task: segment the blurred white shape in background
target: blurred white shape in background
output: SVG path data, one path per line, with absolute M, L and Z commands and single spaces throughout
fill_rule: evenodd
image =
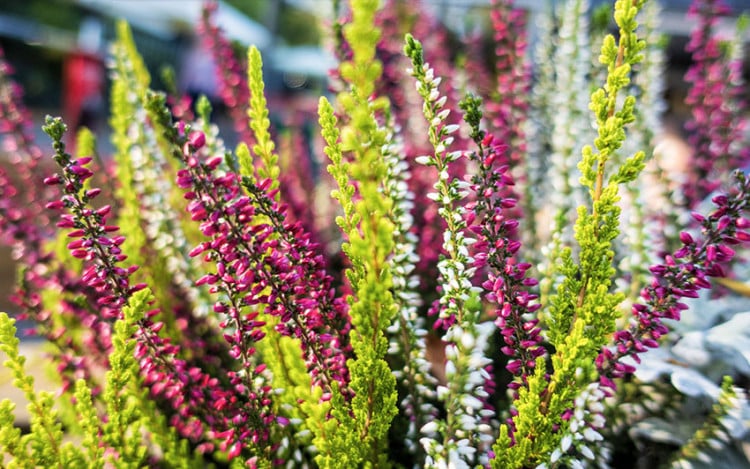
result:
M 126 20 L 132 25 L 142 29 L 158 37 L 170 39 L 181 31 L 194 30 L 195 25 L 200 21 L 204 2 L 199 0 L 76 0 L 79 4 L 108 16 L 122 18 Z M 264 26 L 254 21 L 236 9 L 222 1 L 218 1 L 218 8 L 213 20 L 224 30 L 228 37 L 245 45 L 254 45 L 261 50 L 270 44 L 272 39 L 271 34 Z

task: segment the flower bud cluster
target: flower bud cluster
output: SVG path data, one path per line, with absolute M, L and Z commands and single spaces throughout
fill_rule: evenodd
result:
M 746 168 L 750 163 L 750 149 L 744 136 L 748 123 L 747 118 L 743 116 L 745 105 L 741 98 L 746 88 L 742 76 L 742 43 L 730 43 L 726 53 L 722 44 L 716 33 L 716 26 L 720 18 L 732 13 L 723 0 L 694 0 L 687 13 L 698 20 L 685 50 L 692 55 L 693 63 L 684 77 L 691 86 L 685 101 L 691 110 L 692 118 L 686 125 L 689 143 L 694 151 L 690 164 L 691 172 L 682 188 L 689 208 L 693 209 L 707 196 L 720 187 L 723 182 L 720 176 L 736 168 Z M 736 34 L 738 38 L 744 35 Z
M 217 378 L 212 377 L 196 366 L 192 366 L 180 358 L 181 345 L 176 345 L 158 335 L 165 323 L 155 321 L 159 310 L 151 310 L 138 325 L 135 352 L 145 384 L 149 386 L 153 395 L 166 400 L 175 412 L 170 422 L 182 436 L 197 440 L 206 438 L 222 440 L 221 446 L 237 445 L 237 455 L 244 446 L 264 441 L 268 435 L 267 425 L 275 421 L 271 413 L 253 408 L 255 395 L 253 391 L 246 392 L 235 383 L 231 388 L 224 388 Z M 116 233 L 119 227 L 106 224 L 111 208 L 107 205 L 94 209 L 89 203 L 101 193 L 99 188 L 84 189 L 84 182 L 94 174 L 88 167 L 91 161 L 89 157 L 73 159 L 66 153 L 61 140 L 65 127 L 60 120 L 49 118 L 45 129 L 53 139 L 56 151 L 55 160 L 63 171 L 44 179 L 45 184 L 62 187 L 63 194 L 61 198 L 48 204 L 50 209 L 67 210 L 56 226 L 70 230 L 67 236 L 73 239 L 68 245 L 71 255 L 82 260 L 85 264 L 80 280 L 96 293 L 96 301 L 100 315 L 105 318 L 121 318 L 123 308 L 134 293 L 147 287 L 143 283 L 131 285 L 129 278 L 139 266 L 121 266 L 126 259 L 120 247 L 126 239 Z M 237 392 L 247 395 L 250 403 L 237 399 Z M 212 444 L 207 442 L 204 449 L 209 449 Z M 267 426 L 258 425 L 260 418 Z M 261 401 L 262 406 L 268 406 L 267 402 Z M 202 421 L 194 418 L 200 414 Z
M 0 238 L 14 248 L 13 257 L 21 262 L 23 267 L 19 272 L 19 282 L 9 299 L 20 308 L 16 319 L 31 319 L 34 323 L 34 329 L 28 332 L 44 337 L 56 347 L 52 353 L 65 390 L 69 389 L 77 378 L 85 378 L 90 384 L 95 396 L 101 389 L 92 380 L 92 369 L 105 363 L 111 344 L 111 326 L 91 310 L 96 311 L 94 292 L 68 266 L 56 261 L 48 242 L 54 228 L 44 201 L 57 196 L 57 188 L 42 184 L 42 175 L 47 169 L 41 160 L 42 150 L 35 144 L 29 110 L 22 104 L 22 89 L 12 78 L 12 67 L 6 62 L 0 48 L 0 133 L 3 139 L 2 153 L 7 151 L 13 167 L 12 177 L 0 167 Z M 86 325 L 75 339 L 68 328 L 69 323 Z M 63 204 L 57 200 L 52 207 Z M 57 301 L 48 301 L 54 295 Z M 87 298 L 84 305 L 80 298 Z
M 635 371 L 635 367 L 621 360 L 628 355 L 639 363 L 639 354 L 659 346 L 659 340 L 669 331 L 663 320 L 679 320 L 681 312 L 689 307 L 682 299 L 698 297 L 699 290 L 710 288 L 709 277 L 725 277 L 724 265 L 732 260 L 736 254 L 733 246 L 750 241 L 750 220 L 744 215 L 750 206 L 750 181 L 742 173 L 736 172 L 737 189 L 727 195 L 717 195 L 712 200 L 717 207 L 708 217 L 694 212 L 692 217 L 701 227 L 701 236 L 697 238 L 685 230 L 679 235 L 683 246 L 673 254 L 666 256 L 664 262 L 650 267 L 654 280 L 640 292 L 643 302 L 632 305 L 632 317 L 627 328 L 614 332 L 614 348 L 604 348 L 596 360 L 603 386 L 615 388 L 611 378 L 618 378 Z
M 435 154 L 417 157 L 417 163 L 434 167 L 438 173 L 438 180 L 432 187 L 436 190 L 426 195 L 438 205 L 438 213 L 445 220 L 447 227 L 443 237 L 444 254 L 438 264 L 442 294 L 439 301 L 438 318 L 434 326 L 445 328 L 447 386 L 438 387 L 437 398 L 445 404 L 448 415 L 446 421 L 436 421 L 437 430 L 443 437 L 443 442 L 429 437 L 421 439 L 429 460 L 437 464 L 456 464 L 458 468 L 483 458 L 482 449 L 489 449 L 489 442 L 485 438 L 491 429 L 484 421 L 494 413 L 484 402 L 489 395 L 485 385 L 489 379 L 487 369 L 491 362 L 483 351 L 494 327 L 491 323 L 480 324 L 478 307 L 474 304 L 482 290 L 471 283 L 477 270 L 470 251 L 476 240 L 467 228 L 470 218 L 469 211 L 459 203 L 470 195 L 470 184 L 450 176 L 449 169 L 451 163 L 463 156 L 461 151 L 449 151 L 454 139 L 451 135 L 458 130 L 458 125 L 445 123 L 450 111 L 444 108 L 447 98 L 440 95 L 438 88 L 441 80 L 423 59 L 421 44 L 411 36 L 407 36 L 406 54 L 412 59 L 412 75 L 416 80 L 416 89 L 424 100 L 423 112 L 429 126 L 428 134 Z M 422 433 L 429 433 L 430 424 L 422 428 Z
M 476 251 L 474 267 L 478 269 L 487 267 L 489 271 L 487 280 L 481 285 L 486 292 L 485 299 L 499 306 L 495 313 L 495 322 L 505 343 L 501 349 L 504 354 L 511 358 L 506 367 L 510 373 L 523 379 L 535 366 L 536 359 L 546 353 L 541 345 L 542 339 L 539 321 L 533 314 L 542 306 L 536 301 L 538 296 L 528 291 L 539 282 L 526 275 L 532 265 L 517 261 L 517 254 L 522 244 L 517 240 L 518 221 L 506 212 L 516 206 L 516 199 L 500 196 L 503 187 L 513 185 L 514 181 L 509 172 L 509 166 L 505 163 L 506 147 L 488 133 L 479 143 L 480 150 L 472 156 L 479 166 L 479 170 L 472 182 L 472 188 L 478 195 L 477 200 L 466 207 L 474 211 L 470 219 L 475 223 L 469 227 L 480 239 L 473 247 Z M 509 386 L 515 390 L 520 386 L 520 382 L 512 382 Z
M 183 157 L 186 167 L 178 172 L 177 184 L 184 189 L 191 218 L 200 223 L 200 230 L 208 239 L 191 250 L 190 256 L 203 255 L 203 259 L 215 265 L 216 271 L 203 276 L 195 283 L 210 285 L 210 293 L 223 293 L 225 297 L 214 304 L 214 311 L 226 318 L 219 324 L 226 331 L 224 336 L 230 346 L 230 354 L 249 367 L 255 348 L 253 344 L 263 338 L 268 317 L 277 317 L 280 322 L 274 327 L 279 333 L 301 339 L 306 362 L 315 382 L 329 391 L 334 380 L 344 387 L 349 378 L 345 364 L 349 347 L 347 335 L 350 327 L 345 303 L 335 297 L 330 284 L 331 278 L 322 269 L 322 258 L 316 254 L 316 247 L 298 223 L 287 223 L 284 216 L 285 208 L 274 201 L 275 190 L 269 192 L 270 180 L 264 180 L 256 184 L 248 178 L 241 182 L 238 174 L 220 169 L 224 156 L 210 156 L 202 162 L 198 151 L 205 143 L 205 136 L 200 131 L 193 131 L 184 136 Z M 262 371 L 256 368 L 255 374 L 260 375 Z
M 234 48 L 214 19 L 219 4 L 213 0 L 205 3 L 202 20 L 198 25 L 197 31 L 205 48 L 211 51 L 211 55 L 214 61 L 215 76 L 218 78 L 219 94 L 231 117 L 234 125 L 234 130 L 238 136 L 238 140 L 246 143 L 249 147 L 253 146 L 255 139 L 248 124 L 248 112 L 250 95 L 247 80 L 245 64 L 239 61 L 235 55 Z

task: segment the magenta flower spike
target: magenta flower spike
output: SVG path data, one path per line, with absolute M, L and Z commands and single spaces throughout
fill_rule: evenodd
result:
M 750 242 L 750 234 L 745 230 L 750 224 L 747 217 L 747 211 L 750 206 L 750 182 L 743 173 L 736 172 L 737 188 L 726 195 L 717 195 L 712 200 L 716 208 L 708 217 L 694 212 L 693 218 L 701 227 L 700 236 L 684 231 L 679 236 L 683 246 L 671 255 L 666 256 L 664 262 L 649 267 L 653 278 L 650 285 L 643 288 L 641 295 L 643 302 L 634 304 L 631 310 L 632 315 L 628 327 L 615 333 L 613 346 L 603 349 L 597 360 L 602 385 L 614 389 L 612 378 L 620 378 L 635 371 L 634 366 L 622 360 L 629 356 L 638 364 L 640 354 L 659 346 L 659 340 L 670 331 L 664 320 L 679 320 L 682 311 L 689 307 L 683 300 L 687 298 L 698 298 L 700 290 L 711 288 L 709 277 L 725 277 L 725 267 L 735 256 L 734 246 Z
M 728 16 L 731 12 L 723 0 L 694 0 L 687 13 L 698 22 L 685 49 L 692 55 L 693 62 L 685 76 L 685 81 L 691 85 L 685 101 L 691 112 L 691 118 L 687 123 L 688 141 L 693 150 L 689 165 L 691 169 L 683 186 L 686 207 L 693 210 L 707 196 L 718 189 L 725 182 L 722 178 L 735 169 L 746 168 L 750 163 L 750 148 L 744 135 L 748 125 L 746 114 L 746 104 L 743 99 L 746 88 L 742 75 L 743 62 L 741 53 L 743 44 L 729 43 L 723 45 L 718 36 L 717 23 L 720 18 Z
M 237 455 L 247 446 L 262 447 L 268 439 L 268 426 L 276 420 L 270 409 L 270 386 L 247 386 L 253 381 L 248 381 L 233 371 L 228 372 L 228 384 L 179 358 L 181 346 L 158 334 L 164 325 L 158 319 L 159 310 L 151 310 L 138 325 L 135 353 L 146 385 L 150 386 L 152 395 L 167 401 L 174 411 L 170 422 L 182 436 L 197 441 L 208 439 L 206 448 L 211 447 L 210 440 L 219 440 L 219 446 Z M 55 160 L 63 171 L 45 179 L 45 184 L 62 186 L 61 203 L 53 202 L 50 207 L 66 210 L 57 224 L 60 228 L 69 229 L 68 236 L 72 240 L 68 245 L 72 256 L 85 261 L 81 280 L 94 291 L 100 315 L 105 318 L 120 318 L 124 307 L 134 293 L 147 287 L 142 283 L 131 285 L 129 278 L 138 266 L 123 266 L 126 257 L 119 248 L 126 239 L 116 233 L 119 227 L 107 224 L 109 205 L 94 210 L 89 203 L 100 193 L 97 189 L 83 189 L 84 182 L 94 174 L 88 167 L 91 158 L 73 159 L 66 153 L 62 139 L 66 126 L 58 119 L 48 118 L 45 129 L 53 139 L 56 152 Z M 260 374 L 263 369 L 255 369 L 255 375 Z
M 265 335 L 263 329 L 269 317 L 276 317 L 280 321 L 274 328 L 281 334 L 301 339 L 304 356 L 314 383 L 329 391 L 334 380 L 344 389 L 348 380 L 346 361 L 350 348 L 347 336 L 350 326 L 346 302 L 336 297 L 331 286 L 331 278 L 323 269 L 324 263 L 308 233 L 304 232 L 299 224 L 285 221 L 286 207 L 277 204 L 269 180 L 255 182 L 218 168 L 221 158 L 210 157 L 204 162 L 200 161 L 201 138 L 194 132 L 187 135 L 187 142 L 183 147 L 183 159 L 187 166 L 178 172 L 178 185 L 184 189 L 191 218 L 200 223 L 200 230 L 208 239 L 192 250 L 191 256 L 199 256 L 216 266 L 216 271 L 205 275 L 197 281 L 197 285 L 208 284 L 212 293 L 223 292 L 226 298 L 215 303 L 214 311 L 226 316 L 220 327 L 228 329 L 224 336 L 231 348 L 230 354 L 248 364 L 254 349 L 253 344 Z

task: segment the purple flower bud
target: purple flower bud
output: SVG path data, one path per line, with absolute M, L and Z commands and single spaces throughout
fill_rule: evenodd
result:
M 514 360 L 509 361 L 505 368 L 513 375 L 517 375 L 520 371 L 522 367 L 522 361 L 516 359 Z
M 191 146 L 196 150 L 202 148 L 205 144 L 206 140 L 204 132 L 199 131 L 191 131 L 188 137 L 188 141 Z
M 59 175 L 55 174 L 55 175 L 44 178 L 43 183 L 46 185 L 57 185 L 62 183 L 62 179 Z
M 85 196 L 90 199 L 96 198 L 101 192 L 101 188 L 94 188 L 90 189 L 85 192 Z
M 682 243 L 686 245 L 690 245 L 694 244 L 694 241 L 692 236 L 688 232 L 684 231 L 682 231 L 679 236 Z
M 711 244 L 713 245 L 708 245 L 706 248 L 706 259 L 710 262 L 714 262 L 716 259 L 718 250 L 717 249 L 716 245 Z

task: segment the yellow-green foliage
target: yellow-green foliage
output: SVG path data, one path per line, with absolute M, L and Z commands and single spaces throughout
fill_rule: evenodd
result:
M 91 391 L 84 380 L 78 380 L 75 386 L 73 407 L 77 416 L 81 443 L 63 442 L 64 431 L 51 393 L 35 391 L 33 378 L 24 370 L 25 358 L 18 353 L 19 341 L 16 336 L 15 320 L 0 312 L 0 349 L 8 358 L 3 365 L 13 372 L 15 386 L 22 391 L 29 403 L 28 408 L 31 418 L 30 432 L 24 435 L 15 427 L 14 404 L 6 398 L 0 402 L 0 453 L 5 454 L 7 468 L 37 468 L 86 469 L 107 467 L 124 468 L 145 467 L 147 457 L 154 448 L 158 448 L 164 462 L 170 467 L 180 468 L 205 467 L 201 457 L 193 454 L 188 441 L 179 438 L 174 428 L 170 427 L 165 416 L 158 411 L 155 402 L 150 398 L 148 389 L 142 385 L 138 363 L 134 355 L 135 340 L 133 336 L 152 298 L 149 290 L 141 290 L 133 295 L 128 306 L 123 309 L 123 319 L 116 321 L 112 339 L 113 345 L 110 357 L 110 369 L 106 374 L 104 397 L 107 421 L 103 421 L 92 399 Z
M 339 129 L 330 104 L 322 98 L 319 108 L 320 120 L 327 146 L 326 153 L 331 160 L 329 171 L 338 185 L 333 195 L 341 204 L 345 215 L 336 219 L 347 240 L 343 248 L 352 266 L 345 272 L 354 292 L 350 301 L 353 330 L 352 345 L 355 357 L 347 362 L 351 377 L 350 386 L 355 396 L 348 404 L 339 393 L 335 391 L 331 402 L 333 419 L 316 429 L 314 442 L 321 454 L 315 460 L 323 467 L 387 467 L 386 437 L 391 421 L 397 412 L 395 380 L 384 358 L 387 350 L 387 340 L 383 332 L 393 321 L 396 310 L 391 290 L 391 276 L 388 261 L 393 249 L 393 225 L 389 218 L 392 202 L 382 194 L 382 184 L 388 173 L 381 151 L 386 141 L 386 131 L 378 126 L 375 116 L 378 109 L 385 105 L 383 100 L 370 99 L 383 67 L 375 57 L 375 48 L 380 32 L 374 25 L 374 16 L 379 3 L 374 0 L 359 0 L 352 3 L 353 19 L 344 29 L 344 34 L 352 49 L 352 60 L 341 64 L 341 75 L 350 87 L 338 95 L 338 101 L 348 119 Z
M 528 378 L 528 385 L 522 388 L 515 404 L 519 414 L 514 419 L 517 445 L 507 448 L 503 441 L 493 447 L 498 457 L 493 462 L 494 468 L 517 468 L 534 466 L 547 460 L 552 450 L 557 447 L 563 431 L 552 431 L 557 427 L 566 428 L 560 415 L 571 406 L 574 399 L 595 377 L 594 361 L 614 330 L 624 295 L 610 292 L 614 273 L 612 243 L 619 233 L 618 185 L 632 182 L 643 168 L 644 152 L 638 152 L 614 170 L 608 167 L 607 162 L 621 147 L 626 135 L 625 126 L 634 120 L 635 97 L 627 95 L 623 101 L 617 98 L 630 82 L 631 66 L 641 60 L 640 51 L 646 46 L 635 34 L 637 23 L 635 17 L 644 1 L 617 0 L 614 16 L 619 29 L 619 41 L 610 34 L 604 39 L 599 60 L 607 69 L 606 84 L 592 93 L 590 107 L 597 123 L 598 135 L 594 142 L 595 149 L 590 146 L 584 147 L 580 166 L 582 184 L 589 189 L 592 205 L 579 207 L 574 236 L 579 246 L 578 262 L 574 260 L 571 248 L 563 250 L 560 272 L 566 276 L 550 300 L 548 337 L 556 352 L 551 358 L 552 369 L 548 383 L 544 375 L 547 370 L 543 361 L 539 359 L 534 375 Z M 540 398 L 540 393 L 546 388 L 545 398 Z
M 248 51 L 248 85 L 250 92 L 250 99 L 248 113 L 250 119 L 249 124 L 255 136 L 256 143 L 253 147 L 253 151 L 260 160 L 258 164 L 258 175 L 260 179 L 271 179 L 271 189 L 278 188 L 280 170 L 278 160 L 278 156 L 275 152 L 275 145 L 269 132 L 270 125 L 269 114 L 264 93 L 264 86 L 262 70 L 262 59 L 260 53 L 256 47 L 252 46 Z M 279 199 L 279 194 L 274 198 Z

